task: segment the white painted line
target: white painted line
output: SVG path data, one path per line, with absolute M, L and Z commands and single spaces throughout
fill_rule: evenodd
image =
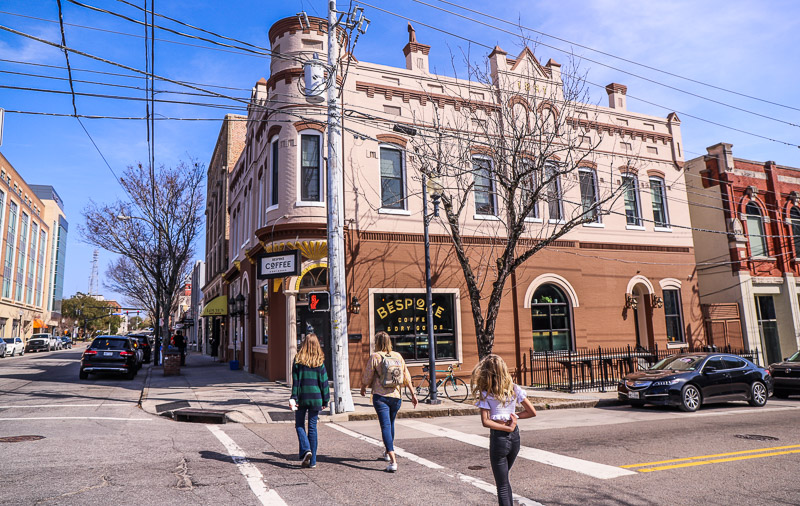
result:
M 127 421 L 152 421 L 152 418 L 133 418 L 111 417 L 22 417 L 18 418 L 0 418 L 0 421 L 27 420 L 104 420 Z
M 474 477 L 462 474 L 444 467 L 436 463 L 395 446 L 395 455 L 411 460 L 411 461 L 437 471 L 451 478 L 456 478 L 465 483 L 467 483 L 496 496 L 497 494 L 496 486 Z M 382 448 L 384 447 L 383 442 L 350 430 L 334 423 L 329 423 L 327 426 L 358 439 Z M 512 494 L 515 501 L 522 506 L 542 506 L 542 504 L 517 494 Z
M 247 460 L 245 452 L 220 428 L 214 425 L 207 425 L 207 427 L 225 447 L 232 459 L 246 479 L 250 488 L 263 505 L 272 506 L 286 506 L 286 504 L 274 489 L 270 490 L 265 483 L 262 475 L 258 468 Z
M 518 456 L 529 460 L 576 472 L 601 479 L 608 479 L 637 474 L 629 470 L 558 454 L 538 449 L 522 446 Z M 489 448 L 489 438 L 484 436 L 466 433 L 410 419 L 403 419 L 396 422 L 402 425 L 416 430 L 438 436 L 452 439 L 483 448 Z
M 130 403 L 113 403 L 91 404 L 59 404 L 37 405 L 6 405 L 4 406 L 0 405 L 0 409 L 25 408 L 73 408 L 78 407 L 82 408 L 89 407 L 100 407 L 123 406 L 136 406 L 135 401 Z

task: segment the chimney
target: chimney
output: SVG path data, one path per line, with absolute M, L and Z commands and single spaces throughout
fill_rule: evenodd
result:
M 609 108 L 615 109 L 626 110 L 627 108 L 626 99 L 627 87 L 621 84 L 616 83 L 612 83 L 606 86 L 606 90 L 609 98 Z
M 415 31 L 410 23 L 408 24 L 409 40 L 408 44 L 404 47 L 403 51 L 406 58 L 406 68 L 409 70 L 421 71 L 427 73 L 429 72 L 428 54 L 431 46 L 417 43 Z

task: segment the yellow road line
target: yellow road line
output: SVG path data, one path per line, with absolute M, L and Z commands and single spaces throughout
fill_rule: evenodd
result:
M 800 448 L 800 445 L 792 445 L 788 446 L 782 446 L 733 452 L 707 455 L 683 458 L 668 460 L 619 466 L 619 467 L 628 469 L 630 468 L 643 467 L 662 464 L 668 464 L 678 462 L 683 462 L 687 461 L 730 456 L 778 450 L 783 450 L 796 448 Z
M 686 467 L 698 466 L 702 465 L 735 461 L 768 457 L 790 454 L 800 453 L 800 450 L 791 450 L 789 451 L 775 452 L 763 454 L 751 455 L 743 455 L 738 457 L 734 457 L 694 462 L 664 466 L 642 469 L 638 471 L 642 473 L 672 469 Z

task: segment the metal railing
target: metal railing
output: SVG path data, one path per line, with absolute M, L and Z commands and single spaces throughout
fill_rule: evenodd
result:
M 522 382 L 534 388 L 545 390 L 560 390 L 569 392 L 584 391 L 600 391 L 615 390 L 618 382 L 627 374 L 648 368 L 663 358 L 680 353 L 705 352 L 712 351 L 736 354 L 759 365 L 758 350 L 736 350 L 729 347 L 720 348 L 713 346 L 661 349 L 656 346 L 651 349 L 629 346 L 614 348 L 586 348 L 575 350 L 535 352 L 530 348 L 527 362 L 523 357 L 523 363 L 527 365 L 519 373 Z

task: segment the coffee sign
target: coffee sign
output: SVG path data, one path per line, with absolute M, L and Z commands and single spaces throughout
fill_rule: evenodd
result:
M 282 278 L 287 276 L 298 275 L 300 263 L 299 253 L 296 249 L 292 251 L 288 251 L 272 253 L 266 253 L 258 257 L 258 271 L 257 275 L 258 279 Z
M 427 307 L 425 294 L 375 294 L 375 330 L 383 330 L 392 335 L 411 335 L 427 333 Z M 434 294 L 433 299 L 433 329 L 435 333 L 453 331 L 453 297 L 449 294 Z

